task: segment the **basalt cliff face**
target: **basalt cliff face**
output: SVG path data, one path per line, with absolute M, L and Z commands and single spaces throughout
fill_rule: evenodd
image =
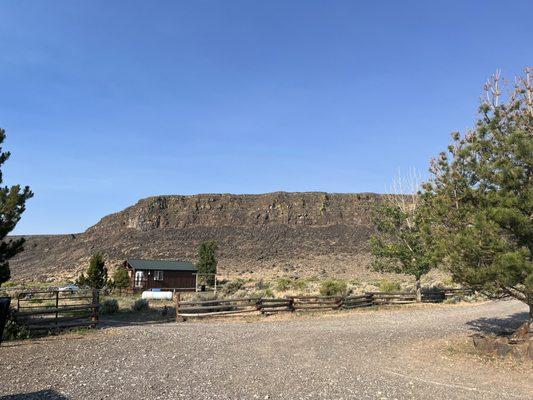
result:
M 180 259 L 195 261 L 197 248 L 202 241 L 215 240 L 219 245 L 219 270 L 224 276 L 233 277 L 316 276 L 321 277 L 332 276 L 353 277 L 372 273 L 368 268 L 370 261 L 368 241 L 373 229 L 370 218 L 372 206 L 381 200 L 381 195 L 365 193 L 360 194 L 298 193 L 278 192 L 258 195 L 207 194 L 187 196 L 174 195 L 150 197 L 118 213 L 107 216 L 81 234 L 38 236 L 28 236 L 24 251 L 11 261 L 12 276 L 16 280 L 73 278 L 85 267 L 92 252 L 101 251 L 108 257 L 110 268 L 127 258 Z

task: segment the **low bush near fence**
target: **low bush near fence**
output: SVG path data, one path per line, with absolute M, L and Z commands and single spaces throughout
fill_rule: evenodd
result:
M 113 314 L 118 312 L 119 310 L 119 305 L 117 300 L 115 299 L 108 299 L 103 302 L 101 306 L 100 310 L 102 314 Z
M 379 289 L 381 292 L 385 292 L 389 293 L 394 292 L 398 292 L 402 289 L 401 288 L 400 282 L 396 281 L 392 281 L 387 279 L 381 279 L 379 283 Z
M 148 310 L 149 306 L 149 304 L 148 300 L 144 299 L 137 299 L 139 300 L 134 301 L 132 305 L 132 309 L 135 311 L 141 311 Z
M 347 290 L 347 284 L 345 281 L 328 279 L 328 280 L 323 281 L 320 285 L 319 293 L 323 296 L 345 295 Z

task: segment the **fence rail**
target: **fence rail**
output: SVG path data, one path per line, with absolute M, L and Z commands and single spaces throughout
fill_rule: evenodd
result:
M 368 292 L 360 295 L 350 296 L 293 296 L 282 298 L 247 298 L 212 300 L 181 301 L 181 295 L 177 292 L 175 296 L 176 306 L 176 315 L 178 320 L 191 317 L 199 317 L 220 316 L 254 312 L 264 314 L 270 314 L 282 312 L 303 312 L 310 311 L 350 309 L 366 307 L 391 305 L 410 304 L 416 302 L 416 294 L 411 292 Z M 438 291 L 422 291 L 422 302 L 431 303 L 441 302 L 452 296 L 469 294 L 473 292 L 465 289 L 445 289 Z

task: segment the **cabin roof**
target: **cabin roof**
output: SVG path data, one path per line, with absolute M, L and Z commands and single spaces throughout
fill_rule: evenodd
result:
M 136 270 L 152 270 L 175 271 L 187 271 L 198 272 L 194 265 L 190 262 L 186 261 L 168 260 L 152 260 L 132 259 L 128 259 L 126 263 Z

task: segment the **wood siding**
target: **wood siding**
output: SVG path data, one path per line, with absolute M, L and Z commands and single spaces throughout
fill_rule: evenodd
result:
M 137 271 L 131 268 L 130 283 L 130 287 L 134 290 L 148 290 L 157 288 L 166 289 L 189 289 L 194 290 L 196 281 L 196 279 L 193 271 L 169 271 L 163 270 L 163 280 L 154 281 L 154 270 L 136 270 L 139 271 L 143 271 L 144 275 L 144 278 L 142 282 L 142 287 L 135 287 L 135 272 Z

